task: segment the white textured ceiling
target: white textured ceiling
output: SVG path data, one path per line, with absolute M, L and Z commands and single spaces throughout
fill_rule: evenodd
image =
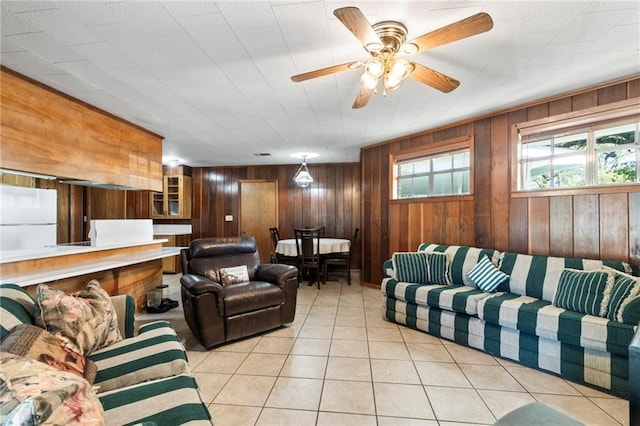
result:
M 640 2 L 634 1 L 291 1 L 1 1 L 1 63 L 11 69 L 164 136 L 164 155 L 192 166 L 275 164 L 294 163 L 289 154 L 302 151 L 319 152 L 318 163 L 359 161 L 360 147 L 496 110 L 640 72 Z M 492 16 L 495 28 L 485 33 L 411 56 L 413 60 L 460 80 L 460 87 L 447 95 L 410 79 L 400 89 L 384 97 L 378 92 L 364 109 L 350 109 L 358 90 L 361 71 L 354 70 L 293 84 L 290 75 L 368 57 L 358 40 L 333 16 L 333 9 L 357 5 L 371 23 L 395 19 L 407 25 L 410 39 L 481 11 Z M 254 153 L 270 153 L 271 157 L 256 157 Z

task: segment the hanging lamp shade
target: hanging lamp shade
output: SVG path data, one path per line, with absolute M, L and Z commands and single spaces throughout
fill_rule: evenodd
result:
M 294 181 L 299 187 L 304 188 L 308 187 L 314 180 L 310 174 L 307 167 L 306 161 L 306 157 L 303 157 L 303 162 L 297 171 L 293 179 Z

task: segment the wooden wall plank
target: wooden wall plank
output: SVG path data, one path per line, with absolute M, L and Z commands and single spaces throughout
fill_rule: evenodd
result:
M 627 83 L 625 82 L 603 88 L 602 88 L 597 91 L 598 105 L 603 105 L 614 102 L 622 101 L 627 98 Z
M 629 233 L 628 222 L 625 220 L 620 220 L 621 212 L 629 212 L 629 207 L 628 194 L 624 193 L 617 193 L 613 194 L 601 194 L 599 198 L 600 218 L 599 224 L 600 230 L 600 257 L 606 259 L 623 260 L 628 261 L 629 257 Z
M 629 193 L 629 260 L 632 264 L 640 266 L 640 192 Z
M 597 91 L 591 91 L 583 93 L 573 96 L 572 97 L 572 107 L 573 111 L 577 111 L 583 109 L 591 108 L 597 106 L 598 106 L 598 96 Z
M 573 234 L 574 230 L 573 217 L 573 197 L 569 196 L 555 196 L 549 198 L 550 233 L 549 252 L 552 256 L 570 257 L 574 257 L 573 248 L 573 244 L 567 244 L 568 241 L 573 242 Z
M 599 250 L 599 208 L 597 195 L 576 195 L 573 200 L 574 210 L 574 232 L 573 237 L 574 255 L 577 257 L 598 258 L 600 253 Z
M 550 250 L 550 212 L 549 197 L 536 197 L 528 199 L 528 252 L 532 254 L 541 255 L 548 255 Z
M 408 227 L 409 233 L 407 241 L 407 248 L 410 250 L 416 250 L 419 245 L 423 242 L 424 231 L 422 226 L 423 224 L 423 205 L 420 203 L 412 203 L 408 205 L 409 210 L 408 215 Z
M 571 112 L 572 110 L 572 102 L 571 98 L 563 98 L 549 102 L 549 116 L 554 116 Z
M 507 250 L 509 246 L 509 210 L 510 188 L 510 165 L 509 148 L 510 132 L 508 116 L 506 114 L 491 118 L 491 162 L 489 165 L 491 172 L 491 194 L 492 198 L 491 209 L 491 214 L 493 234 L 494 238 L 491 247 L 501 250 Z
M 474 236 L 467 236 L 466 240 L 475 242 L 481 247 L 493 247 L 493 229 L 491 220 L 492 202 L 491 167 L 487 166 L 491 164 L 491 119 L 486 119 L 475 122 L 474 131 L 474 202 L 472 202 L 470 207 L 473 211 L 472 220 L 474 232 Z M 468 226 L 464 227 L 468 230 L 472 229 Z M 466 213 L 465 217 L 470 216 Z
M 627 87 L 627 99 L 633 98 L 636 97 L 640 97 L 640 78 L 638 79 L 632 80 L 628 82 Z
M 528 248 L 529 241 L 528 240 L 529 234 L 528 229 L 529 223 L 528 212 L 528 199 L 524 198 L 512 198 L 510 204 L 508 224 L 509 230 L 509 246 L 508 251 L 522 253 L 526 253 Z
M 528 108 L 527 109 L 527 120 L 530 121 L 548 117 L 549 115 L 549 104 L 544 103 L 542 104 L 534 105 Z

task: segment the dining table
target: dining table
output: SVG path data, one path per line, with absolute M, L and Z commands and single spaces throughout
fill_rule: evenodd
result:
M 335 253 L 344 253 L 349 252 L 350 246 L 350 239 L 320 237 L 319 242 L 319 251 L 317 247 L 315 251 L 321 255 Z M 281 255 L 294 257 L 297 256 L 296 239 L 292 238 L 293 239 L 282 239 L 278 241 L 276 248 L 276 252 Z

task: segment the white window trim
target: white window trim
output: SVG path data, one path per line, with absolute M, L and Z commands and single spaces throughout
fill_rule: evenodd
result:
M 540 133 L 552 133 L 575 127 L 599 126 L 607 122 L 628 119 L 640 119 L 640 97 L 608 104 L 583 110 L 516 124 L 512 126 L 511 138 L 512 182 L 512 196 L 543 196 L 600 192 L 633 191 L 640 191 L 640 185 L 636 183 L 631 183 L 616 185 L 598 185 L 570 188 L 521 189 L 521 176 L 519 152 L 520 136 L 528 136 Z
M 440 201 L 445 198 L 458 197 L 463 197 L 467 198 L 473 196 L 474 192 L 474 136 L 471 134 L 463 136 L 431 143 L 427 146 L 394 152 L 390 153 L 389 157 L 390 161 L 390 174 L 389 189 L 390 201 L 397 202 L 409 202 L 435 200 Z M 423 157 L 434 156 L 441 154 L 451 153 L 468 149 L 470 157 L 469 172 L 469 193 L 462 194 L 433 195 L 425 197 L 395 198 L 396 167 L 399 162 L 409 161 Z

